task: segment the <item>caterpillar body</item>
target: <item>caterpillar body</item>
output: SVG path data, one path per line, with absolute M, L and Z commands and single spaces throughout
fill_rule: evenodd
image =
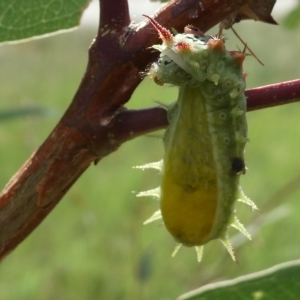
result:
M 229 226 L 235 227 L 250 239 L 250 235 L 236 217 L 235 212 L 235 201 L 242 201 L 256 209 L 255 204 L 244 195 L 239 184 L 239 176 L 245 173 L 244 150 L 247 139 L 245 84 L 245 77 L 242 70 L 242 64 L 245 58 L 245 53 L 238 51 L 226 51 L 224 43 L 224 38 L 220 36 L 206 36 L 198 29 L 192 26 L 187 26 L 184 33 L 173 36 L 170 32 L 151 18 L 146 16 L 157 31 L 164 43 L 152 47 L 161 52 L 159 60 L 150 67 L 149 75 L 158 84 L 171 84 L 179 87 L 179 93 L 178 100 L 167 108 L 169 126 L 165 133 L 164 140 L 165 153 L 162 161 L 141 166 L 138 168 L 156 168 L 161 170 L 162 179 L 160 188 L 141 193 L 137 196 L 154 196 L 160 199 L 160 208 L 146 223 L 162 218 L 166 228 L 179 244 L 175 249 L 174 255 L 181 245 L 195 246 L 199 262 L 202 256 L 203 245 L 214 239 L 219 239 L 227 249 L 234 261 L 235 255 L 227 235 L 227 230 Z

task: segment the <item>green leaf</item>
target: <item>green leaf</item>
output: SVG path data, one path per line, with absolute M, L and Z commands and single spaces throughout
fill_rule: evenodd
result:
M 0 42 L 14 41 L 47 34 L 62 30 L 69 29 L 78 25 L 83 11 L 89 2 L 89 0 L 0 0 Z
M 291 29 L 295 28 L 295 27 L 299 26 L 300 22 L 300 4 L 290 12 L 285 18 L 283 22 L 283 25 L 288 28 Z
M 278 265 L 266 270 L 241 277 L 231 280 L 207 285 L 179 297 L 177 300 L 225 300 L 270 300 L 268 299 L 277 300 L 296 300 L 300 299 L 300 260 L 298 260 Z

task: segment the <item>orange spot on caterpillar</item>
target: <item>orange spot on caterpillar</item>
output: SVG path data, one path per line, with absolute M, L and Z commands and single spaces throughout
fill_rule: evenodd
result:
M 216 37 L 212 37 L 212 38 L 208 40 L 207 44 L 209 49 L 213 50 L 214 51 L 225 51 L 225 47 L 224 40 L 221 38 Z
M 149 19 L 151 23 L 158 33 L 163 42 L 167 43 L 171 41 L 173 41 L 173 36 L 170 31 L 165 28 L 158 23 L 152 18 L 148 16 L 143 14 L 143 16 Z
M 177 50 L 181 52 L 186 51 L 190 51 L 191 49 L 191 48 L 190 44 L 189 44 L 185 42 L 178 42 L 176 45 Z
M 245 59 L 246 55 L 244 52 L 238 51 L 229 51 L 229 52 L 232 57 L 236 62 L 238 66 L 242 69 L 242 65 Z

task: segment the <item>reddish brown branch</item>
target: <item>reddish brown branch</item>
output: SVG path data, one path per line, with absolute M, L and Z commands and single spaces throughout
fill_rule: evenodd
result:
M 128 26 L 129 22 L 130 24 L 130 19 L 127 0 L 103 0 L 99 2 L 101 6 L 100 14 L 99 31 L 103 28 L 108 28 L 112 29 L 113 28 L 120 29 L 124 26 Z
M 158 42 L 158 38 L 151 26 L 145 22 L 136 27 L 126 27 L 129 23 L 127 0 L 101 0 L 101 21 L 98 35 L 89 52 L 89 60 L 86 72 L 77 92 L 71 104 L 62 119 L 42 145 L 27 161 L 5 187 L 0 196 L 0 258 L 2 258 L 19 244 L 45 217 L 54 207 L 76 180 L 93 161 L 97 161 L 118 148 L 122 143 L 139 135 L 166 126 L 165 112 L 162 108 L 147 109 L 139 111 L 126 111 L 122 105 L 127 102 L 140 81 L 139 72 L 144 70 L 158 55 L 148 47 Z M 166 9 L 157 14 L 157 20 L 166 27 L 173 27 L 180 31 L 187 24 L 193 24 L 205 31 L 217 23 L 227 15 L 248 1 L 225 0 L 221 1 L 201 0 L 201 7 L 198 0 L 177 0 L 171 2 Z
M 114 120 L 114 123 L 119 123 L 122 127 L 113 125 L 113 134 L 117 140 L 126 141 L 132 138 L 151 132 L 151 131 L 165 128 L 168 124 L 166 110 L 162 107 L 155 107 L 141 110 L 133 110 L 121 112 Z M 300 101 L 300 79 L 289 81 L 246 90 L 245 94 L 247 99 L 247 111 L 251 111 Z
M 248 102 L 248 111 L 250 111 L 269 107 L 296 102 L 300 101 L 300 79 L 279 83 L 261 87 L 256 88 L 246 91 L 246 94 Z

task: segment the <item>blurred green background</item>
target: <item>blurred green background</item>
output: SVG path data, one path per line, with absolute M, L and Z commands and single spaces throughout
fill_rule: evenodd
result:
M 142 222 L 158 209 L 158 203 L 150 198 L 135 198 L 137 192 L 153 188 L 159 184 L 159 174 L 153 170 L 145 171 L 137 170 L 132 167 L 161 159 L 163 152 L 161 140 L 153 137 L 141 137 L 125 144 L 117 151 L 104 159 L 96 166 L 91 166 L 77 182 L 43 223 L 14 251 L 0 263 L 0 300 L 55 299 L 152 299 L 167 300 L 209 282 L 226 279 L 264 269 L 278 263 L 299 258 L 300 238 L 299 234 L 300 186 L 300 164 L 297 158 L 300 142 L 300 127 L 299 123 L 300 103 L 248 113 L 250 143 L 246 147 L 247 174 L 242 179 L 243 190 L 261 210 L 252 212 L 250 208 L 242 204 L 237 204 L 239 219 L 252 231 L 253 241 L 248 241 L 231 231 L 231 239 L 234 243 L 239 263 L 235 265 L 220 242 L 213 241 L 205 247 L 203 261 L 198 265 L 194 249 L 182 248 L 174 259 L 170 257 L 176 243 L 159 222 L 143 226 Z M 82 29 L 69 33 L 15 45 L 5 45 L 0 48 L 0 86 L 1 92 L 0 113 L 14 108 L 43 107 L 48 113 L 42 116 L 29 116 L 16 119 L 0 119 L 0 186 L 4 186 L 20 166 L 45 139 L 67 108 L 79 84 L 87 62 L 87 49 L 96 31 L 96 25 L 94 29 Z M 300 75 L 299 55 L 300 43 L 299 30 L 288 31 L 282 27 L 247 21 L 234 27 L 261 60 L 266 64 L 264 68 L 252 57 L 247 58 L 244 68 L 248 74 L 247 83 L 248 88 L 295 79 Z M 146 78 L 137 91 L 127 107 L 136 108 L 155 105 L 154 101 L 169 102 L 176 99 L 176 88 L 156 86 Z M 227 49 L 242 48 L 241 44 L 232 33 L 228 31 Z M 217 33 L 215 28 L 209 33 Z

